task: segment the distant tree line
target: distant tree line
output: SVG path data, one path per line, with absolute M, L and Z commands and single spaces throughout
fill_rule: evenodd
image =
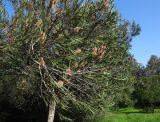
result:
M 136 107 L 144 109 L 145 112 L 154 112 L 154 109 L 158 107 L 160 107 L 160 59 L 158 56 L 154 55 L 152 55 L 149 60 L 146 66 L 144 66 L 140 64 L 133 58 L 132 61 L 132 75 L 134 76 L 134 80 L 135 80 L 132 87 L 126 89 L 125 95 L 124 98 L 117 103 L 119 107 L 135 106 Z
M 137 80 L 135 84 L 134 83 L 135 90 L 133 94 L 133 96 L 136 101 L 136 106 L 144 108 L 147 111 L 155 112 L 154 111 L 155 108 L 160 106 L 160 58 L 158 56 L 154 55 L 152 55 L 149 60 L 146 66 L 146 67 L 141 66 L 137 71 L 136 78 L 137 76 Z

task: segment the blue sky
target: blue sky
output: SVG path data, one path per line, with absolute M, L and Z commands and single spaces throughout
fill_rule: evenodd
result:
M 9 14 L 9 15 L 13 15 L 14 12 L 12 7 L 10 3 L 11 2 L 9 2 L 6 0 L 4 0 L 5 7 L 7 11 Z
M 133 40 L 132 44 L 132 48 L 131 53 L 134 55 L 138 62 L 144 64 L 142 65 L 146 65 L 147 63 L 147 62 L 152 54 L 160 56 L 160 16 L 159 11 L 160 13 L 160 6 L 159 8 L 160 2 L 160 0 L 115 0 L 115 4 L 120 12 L 122 17 L 130 21 L 134 21 L 133 20 L 138 24 L 140 24 L 142 30 L 140 35 Z M 10 14 L 13 14 L 13 10 L 8 4 L 6 7 Z M 6 4 L 6 0 L 4 0 Z
M 131 52 L 132 52 L 137 60 L 144 65 L 146 65 L 148 60 L 152 54 L 154 54 L 158 56 L 160 56 L 160 12 L 160 0 L 115 0 L 115 3 L 120 12 L 122 17 L 131 21 L 135 19 L 136 23 L 140 24 L 142 30 L 140 35 L 133 40 L 132 45 L 133 45 L 132 48 Z

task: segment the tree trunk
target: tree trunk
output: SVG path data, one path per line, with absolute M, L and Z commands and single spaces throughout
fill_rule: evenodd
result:
M 55 110 L 56 106 L 56 102 L 54 100 L 50 100 L 49 107 L 48 118 L 48 122 L 54 122 Z

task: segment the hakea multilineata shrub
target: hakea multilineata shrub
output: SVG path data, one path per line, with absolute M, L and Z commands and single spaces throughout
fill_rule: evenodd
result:
M 130 74 L 128 70 L 129 65 L 126 60 L 130 55 L 128 51 L 129 49 L 129 44 L 132 38 L 129 31 L 132 31 L 127 22 L 121 21 L 116 10 L 114 8 L 112 2 L 108 0 L 92 1 L 83 1 L 80 5 L 78 0 L 72 1 L 68 0 L 65 1 L 61 0 L 49 0 L 35 1 L 31 0 L 26 2 L 12 1 L 12 2 L 15 7 L 15 14 L 12 18 L 8 27 L 7 42 L 8 40 L 7 49 L 11 56 L 6 58 L 6 63 L 11 61 L 15 68 L 9 71 L 19 72 L 17 73 L 25 77 L 25 81 L 30 83 L 30 86 L 33 91 L 46 101 L 49 101 L 52 97 L 59 104 L 63 103 L 67 106 L 72 101 L 75 103 L 83 102 L 91 107 L 97 108 L 103 104 L 106 98 L 111 104 L 114 99 L 114 96 L 128 83 Z M 123 25 L 128 25 L 125 29 Z

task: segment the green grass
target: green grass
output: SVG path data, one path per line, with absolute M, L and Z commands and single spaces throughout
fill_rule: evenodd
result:
M 124 109 L 119 109 L 118 111 L 112 112 L 106 112 L 106 115 L 98 120 L 96 121 L 99 122 L 160 122 L 160 113 L 143 113 L 142 110 L 138 109 L 128 108 Z

